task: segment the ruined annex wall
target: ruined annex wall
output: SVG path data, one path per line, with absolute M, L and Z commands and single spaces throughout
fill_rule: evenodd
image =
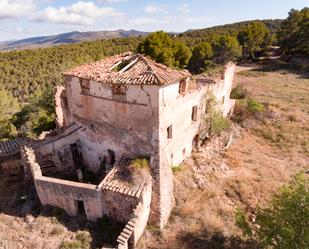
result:
M 231 115 L 233 111 L 235 103 L 235 100 L 230 99 L 230 94 L 232 89 L 235 70 L 236 65 L 235 64 L 231 62 L 224 66 L 224 70 L 222 74 L 222 79 L 218 81 L 215 85 L 213 85 L 212 91 L 218 102 L 218 106 L 222 111 L 223 115 L 226 116 Z
M 85 212 L 88 219 L 94 221 L 98 218 L 102 217 L 102 205 L 100 193 L 96 188 L 96 185 L 80 183 L 69 181 L 52 178 L 43 176 L 35 179 L 35 183 L 36 189 L 42 205 L 50 205 L 59 207 L 65 210 L 70 216 L 75 216 L 78 212 L 78 201 L 83 202 Z
M 71 144 L 75 143 L 80 144 L 80 137 L 78 131 L 83 129 L 77 125 L 73 124 L 67 127 L 65 131 L 61 134 L 47 139 L 38 144 L 38 146 L 34 146 L 37 152 L 41 154 L 44 157 L 51 159 L 54 163 L 58 171 L 62 171 L 68 169 L 74 169 L 74 164 L 70 147 L 70 143 Z
M 55 120 L 57 128 L 67 127 L 69 125 L 68 121 L 68 117 L 69 113 L 66 95 L 65 88 L 64 86 L 57 86 L 55 89 L 55 93 L 54 98 L 55 102 L 55 106 L 56 120 Z
M 151 184 L 150 179 L 142 184 L 133 186 L 128 186 L 116 179 L 114 177 L 118 170 L 117 168 L 113 168 L 106 176 L 103 180 L 98 186 L 98 188 L 102 189 L 103 209 L 103 215 L 107 215 L 109 217 L 113 217 L 119 221 L 126 223 L 132 216 L 133 211 L 136 207 L 140 201 L 145 199 L 144 195 L 146 187 Z
M 89 81 L 89 94 L 81 94 L 82 91 L 79 78 L 74 77 L 70 77 L 71 80 L 67 80 L 66 86 L 66 90 L 68 105 L 70 112 L 70 122 L 75 122 L 88 129 L 84 132 L 80 133 L 81 139 L 84 158 L 87 165 L 95 171 L 99 168 L 102 158 L 109 156 L 108 150 L 115 152 L 116 162 L 124 156 L 134 157 L 137 156 L 150 156 L 152 149 L 151 141 L 155 132 L 158 115 L 158 86 L 147 86 L 127 85 L 126 96 L 112 94 L 112 85 L 101 83 L 94 81 Z
M 32 149 L 25 147 L 22 151 L 22 159 L 25 166 L 30 173 L 35 184 L 36 190 L 42 205 L 47 205 L 56 206 L 63 209 L 71 216 L 75 216 L 78 212 L 78 201 L 83 203 L 86 216 L 90 220 L 95 220 L 104 216 L 105 215 L 121 222 L 126 223 L 131 218 L 133 211 L 136 207 L 141 197 L 140 198 L 144 186 L 140 186 L 134 191 L 128 188 L 122 186 L 116 182 L 108 182 L 104 179 L 99 185 L 88 184 L 47 177 L 43 176 L 39 165 L 36 160 L 35 154 Z
M 118 237 L 117 240 L 118 245 L 117 248 L 120 249 L 135 248 L 138 241 L 142 235 L 147 225 L 150 212 L 150 208 L 152 196 L 152 183 L 151 179 L 148 179 L 143 188 L 143 190 L 139 199 L 139 203 L 133 211 L 129 220 L 121 233 Z
M 118 221 L 125 223 L 129 220 L 132 214 L 134 209 L 137 205 L 138 204 L 138 200 L 136 197 L 122 193 L 114 191 L 103 189 L 102 192 L 102 214 L 117 220 Z

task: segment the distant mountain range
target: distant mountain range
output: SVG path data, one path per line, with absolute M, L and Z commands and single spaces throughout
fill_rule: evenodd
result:
M 0 50 L 12 50 L 42 47 L 50 47 L 56 45 L 77 43 L 79 42 L 90 41 L 114 38 L 136 37 L 141 36 L 146 36 L 150 32 L 145 32 L 134 30 L 121 30 L 109 31 L 102 31 L 80 32 L 76 31 L 68 33 L 64 33 L 56 35 L 36 37 L 19 40 L 12 41 L 0 42 Z M 201 29 L 191 29 L 181 33 L 169 32 L 170 35 L 177 36 L 181 38 L 188 39 L 194 39 L 196 43 L 203 41 L 205 41 L 205 37 L 211 37 L 214 35 L 220 35 L 227 34 L 231 35 L 236 34 L 245 27 L 252 21 L 244 21 L 231 24 L 217 26 Z M 274 20 L 260 20 L 269 28 L 272 33 L 276 33 L 278 30 L 282 21 L 283 20 L 278 19 Z
M 86 41 L 98 40 L 103 39 L 118 38 L 131 37 L 144 36 L 149 33 L 135 30 L 116 30 L 114 31 L 102 31 L 80 32 L 76 31 L 72 32 L 49 36 L 45 36 L 29 38 L 19 40 L 11 41 L 0 42 L 0 50 L 9 50 L 30 48 L 43 47 L 47 47 L 55 45 L 76 43 Z

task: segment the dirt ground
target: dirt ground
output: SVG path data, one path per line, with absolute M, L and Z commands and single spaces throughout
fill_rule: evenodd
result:
M 298 172 L 309 170 L 309 79 L 297 72 L 256 70 L 254 65 L 247 65 L 243 67 L 238 67 L 234 83 L 244 85 L 248 90 L 250 97 L 268 105 L 274 113 L 275 120 L 260 123 L 248 124 L 244 127 L 237 125 L 234 129 L 234 141 L 229 148 L 218 152 L 212 150 L 218 143 L 215 141 L 186 161 L 175 175 L 175 185 L 176 207 L 168 225 L 163 232 L 159 232 L 155 227 L 149 226 L 143 238 L 139 244 L 139 248 L 197 249 L 202 248 L 260 248 L 256 242 L 246 240 L 235 225 L 235 211 L 240 208 L 250 213 L 257 206 L 266 206 L 269 202 L 273 193 L 282 185 L 288 183 L 292 176 Z
M 176 206 L 165 230 L 161 232 L 154 226 L 149 225 L 138 245 L 138 249 L 151 248 L 173 249 L 226 248 L 260 248 L 255 242 L 244 239 L 235 224 L 235 209 L 240 208 L 249 212 L 258 205 L 262 206 L 267 205 L 273 193 L 281 186 L 289 181 L 292 175 L 300 171 L 309 169 L 309 79 L 296 72 L 255 70 L 253 64 L 245 67 L 238 67 L 235 79 L 235 84 L 242 84 L 247 88 L 251 97 L 269 105 L 276 115 L 275 121 L 258 123 L 244 126 L 236 125 L 233 129 L 233 141 L 229 148 L 222 150 L 222 144 L 227 140 L 219 138 L 206 145 L 201 151 L 196 153 L 175 171 L 175 186 Z M 35 197 L 25 196 L 22 186 L 17 179 L 0 178 L 0 249 L 30 248 L 35 249 L 58 249 L 63 241 L 76 241 L 77 234 L 84 232 L 86 238 L 96 238 L 100 237 L 94 225 L 78 219 L 69 219 L 58 210 L 48 211 L 37 208 Z M 98 248 L 99 241 L 91 242 L 87 241 L 90 248 Z M 71 248 L 87 248 L 78 244 L 71 244 Z

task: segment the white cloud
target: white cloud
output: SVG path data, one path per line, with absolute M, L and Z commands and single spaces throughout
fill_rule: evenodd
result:
M 183 4 L 179 6 L 178 6 L 177 10 L 181 12 L 186 14 L 190 13 L 190 5 L 185 3 L 186 4 Z
M 96 6 L 93 2 L 88 2 L 80 1 L 69 6 L 57 8 L 52 7 L 48 7 L 33 18 L 35 19 L 33 20 L 40 21 L 57 23 L 75 25 L 88 26 L 93 25 L 98 18 L 102 18 L 120 16 L 123 14 L 118 12 L 114 9 L 110 7 L 100 7 Z
M 0 0 L 0 19 L 12 19 L 21 17 L 27 15 L 33 11 L 34 11 L 35 7 L 35 5 L 33 1 L 31 0 Z
M 165 13 L 166 15 L 167 11 L 163 8 L 165 7 L 153 5 L 149 5 L 145 8 L 145 12 L 150 14 L 159 13 Z

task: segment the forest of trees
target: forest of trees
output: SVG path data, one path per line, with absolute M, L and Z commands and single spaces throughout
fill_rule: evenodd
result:
M 177 35 L 166 33 L 162 31 L 152 33 L 144 38 L 139 37 L 133 38 L 123 38 L 86 42 L 75 44 L 43 48 L 4 52 L 0 52 L 0 110 L 0 139 L 9 139 L 18 136 L 30 136 L 35 137 L 43 131 L 53 128 L 54 111 L 53 106 L 53 87 L 63 83 L 62 72 L 77 65 L 98 60 L 108 56 L 124 52 L 130 50 L 134 52 L 137 51 L 151 57 L 155 60 L 171 67 L 188 69 L 193 74 L 203 73 L 213 66 L 231 61 L 251 60 L 265 53 L 271 44 L 275 45 L 280 44 L 284 53 L 308 53 L 308 33 L 308 7 L 300 11 L 292 10 L 285 21 L 277 20 L 252 21 L 220 26 L 199 30 L 188 31 Z
M 288 18 L 282 22 L 281 28 L 278 35 L 279 44 L 284 52 L 291 54 L 296 54 L 309 55 L 309 8 L 305 8 L 300 11 L 292 9 L 289 13 Z

